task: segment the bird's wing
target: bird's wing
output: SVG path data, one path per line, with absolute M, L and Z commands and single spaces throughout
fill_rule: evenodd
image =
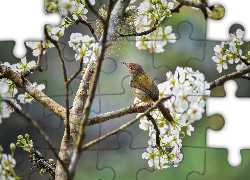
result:
M 158 100 L 159 92 L 158 88 L 155 82 L 145 73 L 146 74 L 140 74 L 136 75 L 136 77 L 131 81 L 130 86 L 134 88 L 139 89 L 150 95 L 154 101 Z

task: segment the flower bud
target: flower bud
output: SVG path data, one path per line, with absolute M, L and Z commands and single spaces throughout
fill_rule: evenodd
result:
M 15 151 L 16 147 L 17 146 L 13 143 L 11 143 L 10 146 L 11 151 Z
M 0 154 L 2 154 L 3 153 L 3 149 L 1 145 L 0 146 Z
M 22 140 L 23 138 L 22 134 L 21 136 L 20 134 L 18 137 L 18 140 Z
M 185 136 L 185 133 L 182 131 L 179 132 L 179 137 L 182 138 L 186 137 Z

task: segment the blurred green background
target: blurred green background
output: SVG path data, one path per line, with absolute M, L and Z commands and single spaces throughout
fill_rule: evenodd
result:
M 231 167 L 227 162 L 227 149 L 218 149 L 206 148 L 206 129 L 209 127 L 215 130 L 222 128 L 224 123 L 223 117 L 218 115 L 207 118 L 204 112 L 202 119 L 194 123 L 195 130 L 190 137 L 184 137 L 182 151 L 184 155 L 183 160 L 177 168 L 172 167 L 161 172 L 157 172 L 148 167 L 148 162 L 140 157 L 146 150 L 148 139 L 148 132 L 139 129 L 139 122 L 117 135 L 111 137 L 83 153 L 77 169 L 75 179 L 107 180 L 112 179 L 120 180 L 139 179 L 149 180 L 156 179 L 200 179 L 249 179 L 248 161 L 250 154 L 249 150 L 242 150 L 243 161 L 239 167 Z M 134 38 L 128 38 L 128 42 L 113 55 L 107 56 L 104 61 L 92 110 L 91 116 L 117 110 L 133 104 L 134 96 L 129 87 L 129 76 L 127 68 L 119 62 L 135 62 L 141 64 L 149 75 L 155 80 L 157 84 L 166 80 L 166 72 L 170 71 L 174 72 L 177 66 L 183 67 L 187 66 L 204 73 L 207 81 L 210 82 L 224 75 L 235 71 L 235 65 L 229 65 L 229 69 L 220 74 L 217 72 L 215 64 L 212 60 L 214 53 L 213 47 L 221 42 L 206 40 L 206 22 L 201 12 L 187 7 L 182 7 L 179 14 L 174 13 L 165 24 L 171 26 L 178 39 L 175 44 L 169 43 L 164 47 L 165 51 L 159 54 L 153 54 L 147 51 L 136 49 Z M 28 77 L 29 81 L 46 85 L 45 93 L 54 100 L 65 107 L 65 89 L 60 61 L 55 49 L 50 49 L 42 58 L 42 65 L 44 73 L 35 72 Z M 14 112 L 9 119 L 4 119 L 0 127 L 0 143 L 4 148 L 4 153 L 10 153 L 9 144 L 16 141 L 18 135 L 28 133 L 34 142 L 34 147 L 38 150 L 47 158 L 54 158 L 42 139 L 32 127 L 21 117 Z M 23 110 L 27 111 L 39 124 L 43 128 L 59 151 L 61 140 L 65 127 L 62 121 L 39 103 L 33 102 L 32 104 L 22 105 Z M 74 60 L 75 52 L 68 45 L 70 34 L 76 32 L 90 35 L 88 28 L 80 24 L 71 27 L 65 31 L 65 35 L 60 40 L 60 46 L 63 51 L 69 78 L 78 68 L 79 62 Z M 38 170 L 30 169 L 32 165 L 27 154 L 18 147 L 14 155 L 17 162 L 15 169 L 18 176 L 24 179 L 48 179 L 49 175 L 40 176 Z M 126 116 L 88 127 L 86 143 L 118 127 L 134 118 L 136 114 Z M 14 63 L 21 62 L 12 55 L 14 42 L 0 42 L 0 61 Z M 246 85 L 246 80 L 237 80 L 238 86 L 237 96 L 249 96 L 249 85 Z M 72 103 L 81 79 L 80 74 L 71 84 L 70 103 Z M 223 88 L 219 87 L 210 92 L 212 96 L 225 96 Z M 27 61 L 37 60 L 28 47 Z M 229 30 L 234 33 L 239 26 L 235 25 Z M 95 22 L 94 17 L 88 19 L 94 26 Z M 98 1 L 96 7 L 102 5 Z M 19 93 L 25 93 L 21 89 Z

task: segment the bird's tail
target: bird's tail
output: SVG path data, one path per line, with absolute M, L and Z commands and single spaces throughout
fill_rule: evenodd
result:
M 174 120 L 170 113 L 169 109 L 165 108 L 162 102 L 160 102 L 157 107 L 158 107 L 158 108 L 162 113 L 165 118 L 165 119 L 169 121 L 169 123 L 173 124 L 174 122 Z

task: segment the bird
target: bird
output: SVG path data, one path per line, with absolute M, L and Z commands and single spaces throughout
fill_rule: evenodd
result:
M 159 90 L 156 84 L 145 71 L 142 66 L 137 63 L 132 63 L 120 62 L 125 65 L 126 65 L 129 70 L 130 76 L 130 87 L 135 96 L 139 98 L 142 102 L 149 103 L 155 102 L 155 101 L 159 100 Z M 174 120 L 170 113 L 169 109 L 165 108 L 162 101 L 157 106 L 157 107 L 161 112 L 165 118 L 170 124 L 174 124 Z

